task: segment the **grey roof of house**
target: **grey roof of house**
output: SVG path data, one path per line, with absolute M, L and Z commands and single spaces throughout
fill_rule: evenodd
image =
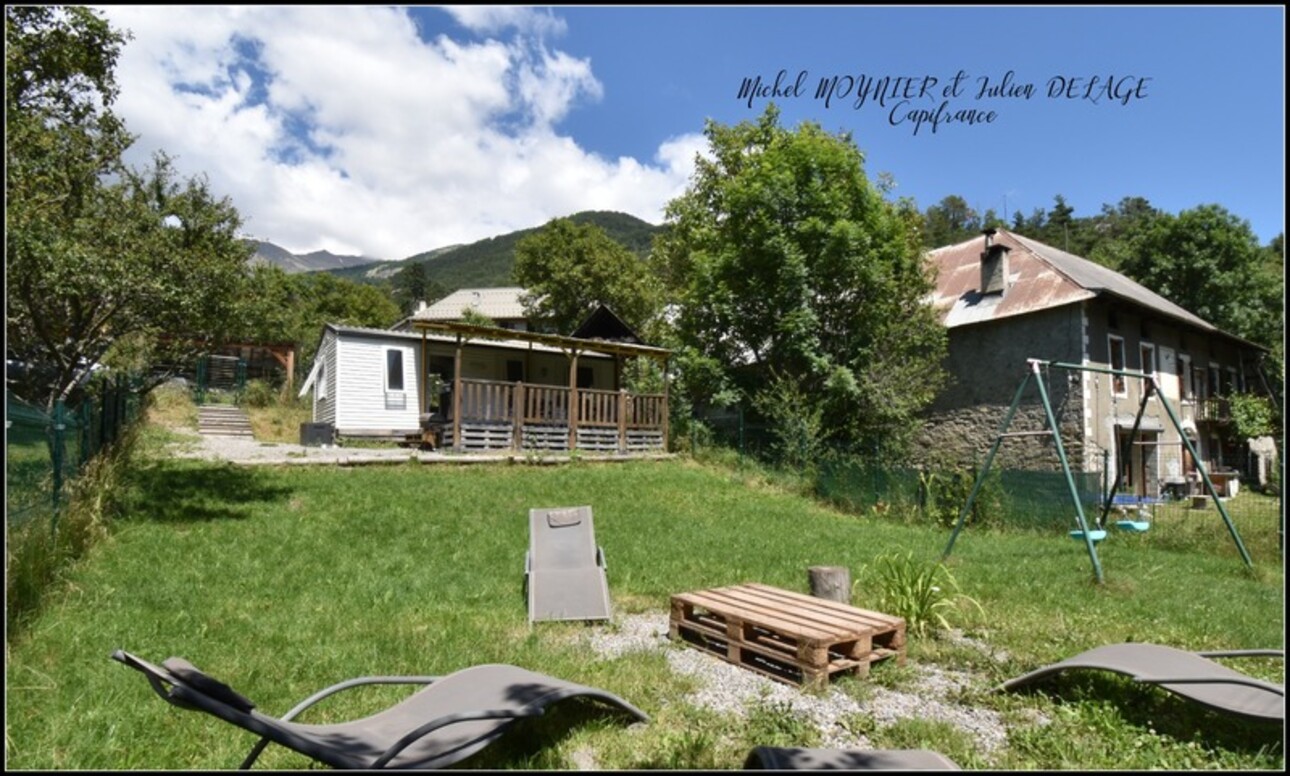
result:
M 1204 330 L 1218 331 L 1217 327 L 1129 278 L 1105 266 L 1020 235 L 1008 233 L 1019 243 L 1087 290 L 1105 292 L 1128 299 L 1158 312 L 1184 321 Z
M 1221 330 L 1198 316 L 1112 269 L 1030 238 L 999 228 L 992 243 L 1009 247 L 1009 287 L 1004 294 L 980 294 L 980 256 L 985 244 L 983 236 L 931 251 L 927 258 L 937 272 L 937 282 L 931 301 L 948 328 L 1046 310 L 1106 294 L 1123 299 L 1206 332 L 1218 333 L 1253 347 L 1259 346 Z
M 462 320 L 465 310 L 469 309 L 495 320 L 520 319 L 525 318 L 525 311 L 519 297 L 527 290 L 521 287 L 496 287 L 492 288 L 460 289 L 430 305 L 412 316 L 413 320 Z
M 499 339 L 495 340 L 479 338 L 466 340 L 467 345 L 477 347 L 488 347 L 512 350 L 530 350 L 543 353 L 565 354 L 560 348 L 538 343 L 508 339 Z M 339 333 L 418 341 L 422 340 L 422 332 L 417 332 L 381 329 L 329 323 L 324 326 Z M 454 336 L 428 333 L 424 336 L 430 341 L 445 344 L 455 344 L 456 340 Z M 610 355 L 592 350 L 580 352 L 579 357 L 612 358 Z

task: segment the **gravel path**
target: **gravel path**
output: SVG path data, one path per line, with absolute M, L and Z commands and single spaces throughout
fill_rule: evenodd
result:
M 999 715 L 991 710 L 960 705 L 949 699 L 953 694 L 977 681 L 972 675 L 931 666 L 911 666 L 917 677 L 912 686 L 898 691 L 875 685 L 865 701 L 858 701 L 833 688 L 820 695 L 810 694 L 733 665 L 694 648 L 678 648 L 668 640 L 668 617 L 663 614 L 640 614 L 620 617 L 615 631 L 601 630 L 588 637 L 591 648 L 602 658 L 615 658 L 634 651 L 665 650 L 671 670 L 696 678 L 701 686 L 686 701 L 716 711 L 743 716 L 752 705 L 759 703 L 791 708 L 794 713 L 810 720 L 821 732 L 821 746 L 831 748 L 873 748 L 866 736 L 849 731 L 844 724 L 847 717 L 864 713 L 885 727 L 903 719 L 920 718 L 946 722 L 968 733 L 987 759 L 1006 742 L 1006 729 Z
M 424 451 L 414 448 L 392 447 L 309 447 L 297 444 L 260 442 L 248 437 L 219 435 L 202 435 L 187 429 L 171 429 L 184 438 L 171 446 L 172 454 L 179 458 L 225 461 L 242 465 L 349 465 L 398 464 L 412 461 L 424 463 L 484 464 L 512 461 L 550 463 L 565 463 L 571 459 L 563 454 L 551 454 L 538 458 L 512 452 L 463 454 L 450 452 Z M 671 458 L 670 454 L 654 453 L 634 453 L 629 455 L 582 455 L 582 460 L 630 460 Z

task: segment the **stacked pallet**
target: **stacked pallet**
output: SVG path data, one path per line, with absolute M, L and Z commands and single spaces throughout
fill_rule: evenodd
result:
M 801 686 L 823 687 L 833 675 L 847 674 L 866 676 L 873 662 L 894 657 L 899 665 L 905 663 L 906 631 L 904 619 L 765 585 L 752 583 L 672 595 L 669 636 L 715 654 L 731 663 L 780 681 Z

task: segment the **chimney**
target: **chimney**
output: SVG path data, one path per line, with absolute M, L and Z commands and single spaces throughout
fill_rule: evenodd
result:
M 980 270 L 981 274 L 979 290 L 981 294 L 1004 293 L 1007 287 L 1009 270 L 1007 254 L 1011 249 L 1004 245 L 991 243 L 991 239 L 996 233 L 996 229 L 991 228 L 983 230 L 985 238 L 985 248 L 980 256 Z

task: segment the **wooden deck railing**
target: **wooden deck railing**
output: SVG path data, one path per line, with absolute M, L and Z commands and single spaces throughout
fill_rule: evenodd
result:
M 666 437 L 667 402 L 664 394 L 632 394 L 626 391 L 580 389 L 576 391 L 576 414 L 570 418 L 571 391 L 568 387 L 471 379 L 463 379 L 459 381 L 461 394 L 454 403 L 458 408 L 460 424 L 510 424 L 513 428 L 513 447 L 520 448 L 525 426 L 558 426 L 594 429 L 617 429 L 620 449 L 628 447 L 628 432 L 658 432 Z M 577 434 L 571 431 L 570 444 L 574 446 Z

